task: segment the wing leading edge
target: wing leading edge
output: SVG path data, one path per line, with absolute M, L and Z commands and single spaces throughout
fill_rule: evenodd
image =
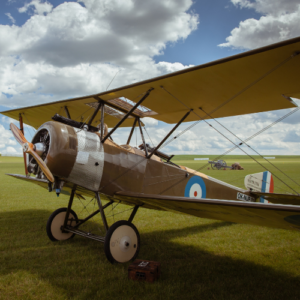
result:
M 252 202 L 245 202 L 224 200 L 206 199 L 201 199 L 158 195 L 140 194 L 128 192 L 119 192 L 114 195 L 114 199 L 130 204 L 141 205 L 146 208 L 152 208 L 162 210 L 185 213 L 191 215 L 203 218 L 221 220 L 230 222 L 264 226 L 278 228 L 293 230 L 300 230 L 300 206 L 273 204 L 267 204 Z

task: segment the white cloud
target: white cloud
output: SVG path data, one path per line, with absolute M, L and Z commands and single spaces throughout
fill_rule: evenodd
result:
M 114 1 L 108 0 L 100 1 L 86 0 L 82 1 L 83 6 L 75 2 L 66 2 L 54 8 L 48 3 L 34 0 L 20 8 L 21 12 L 30 12 L 29 8 L 35 8 L 34 13 L 23 26 L 6 26 L 0 25 L 0 104 L 12 107 L 30 105 L 99 92 L 105 90 L 113 77 L 119 71 L 109 88 L 113 88 L 178 70 L 187 67 L 179 63 L 154 62 L 153 57 L 163 52 L 166 45 L 187 37 L 198 26 L 198 16 L 186 11 L 192 6 L 192 0 L 176 0 L 164 2 L 156 0 L 150 2 L 144 1 Z
M 264 15 L 259 19 L 250 19 L 240 22 L 239 27 L 233 29 L 230 36 L 225 39 L 228 42 L 218 45 L 222 47 L 231 47 L 245 49 L 252 49 L 277 42 L 295 37 L 300 35 L 300 4 L 298 0 L 290 0 L 286 1 L 276 0 L 258 0 L 254 1 L 244 0 L 230 0 L 233 4 L 242 8 L 254 9 L 257 12 Z
M 167 42 L 175 42 L 188 36 L 192 30 L 197 29 L 198 20 L 197 16 L 185 12 L 193 3 L 189 0 L 178 0 L 163 2 L 156 0 L 150 2 L 144 1 L 112 1 L 108 0 L 100 1 L 84 0 L 85 8 L 76 2 L 65 2 L 54 9 L 47 16 L 41 15 L 34 15 L 21 27 L 3 27 L 1 33 L 12 37 L 10 41 L 2 44 L 1 52 L 19 55 L 31 62 L 42 61 L 57 66 L 68 66 L 80 63 L 108 63 L 130 65 L 138 63 L 160 53 L 165 47 Z M 35 3 L 40 1 L 33 1 L 29 4 Z
M 4 147 L 2 147 L 3 144 L 0 144 L 1 152 L 2 155 L 13 156 L 23 156 L 23 152 L 21 147 L 20 146 L 16 147 L 9 146 L 7 147 L 4 145 Z M 2 148 L 5 148 L 3 151 Z
M 152 118 L 146 117 L 147 118 L 142 118 L 142 122 L 148 127 L 154 127 L 158 125 L 158 121 L 157 120 Z
M 10 19 L 13 24 L 15 24 L 16 21 L 15 20 L 10 13 L 5 13 L 6 16 Z
M 96 93 L 105 90 L 113 78 L 110 89 L 182 69 L 186 67 L 180 63 L 159 62 L 155 63 L 153 57 L 162 53 L 168 43 L 175 43 L 186 38 L 198 25 L 198 16 L 188 11 L 192 4 L 192 0 L 180 0 L 166 1 L 154 0 L 150 2 L 141 0 L 131 1 L 109 0 L 98 1 L 94 0 L 84 0 L 80 3 L 72 2 L 65 2 L 54 8 L 48 1 L 33 0 L 19 8 L 19 13 L 26 13 L 31 17 L 21 26 L 8 26 L 0 25 L 0 104 L 11 108 L 25 106 L 78 96 Z M 11 132 L 0 125 L 0 143 L 7 146 L 15 145 Z M 146 125 L 152 128 L 157 126 L 158 122 L 152 119 L 145 119 Z M 2 119 L 2 124 L 11 123 L 8 118 Z M 157 135 L 162 138 L 167 132 Z M 115 137 L 121 141 L 121 134 Z M 27 130 L 27 135 L 32 132 Z M 8 147 L 5 151 L 12 150 Z M 25 119 L 25 123 L 31 122 Z
M 286 1 L 278 0 L 258 0 L 254 1 L 244 0 L 231 0 L 231 2 L 235 5 L 240 7 L 241 8 L 250 8 L 254 9 L 258 12 L 264 14 L 280 15 L 281 14 L 291 13 L 298 9 L 299 5 L 299 1 L 297 0 L 284 0 Z
M 41 0 L 34 0 L 29 3 L 27 3 L 22 7 L 17 10 L 21 13 L 25 13 L 27 12 L 32 8 L 34 13 L 37 14 L 42 15 L 46 13 L 50 13 L 52 11 L 53 5 L 48 2 L 41 2 Z
M 11 153 L 9 152 L 13 153 L 17 153 L 17 151 L 12 147 L 7 147 L 6 150 L 7 153 Z

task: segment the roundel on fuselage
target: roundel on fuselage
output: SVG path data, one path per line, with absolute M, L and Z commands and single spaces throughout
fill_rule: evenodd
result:
M 186 185 L 185 190 L 184 196 L 186 197 L 195 198 L 206 198 L 206 187 L 204 182 L 202 178 L 198 176 L 192 176 L 194 177 L 190 178 Z

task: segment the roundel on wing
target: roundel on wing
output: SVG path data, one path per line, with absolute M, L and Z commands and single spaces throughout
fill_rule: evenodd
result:
M 198 176 L 192 176 L 194 177 L 190 178 L 186 185 L 185 190 L 185 192 L 184 196 L 186 197 L 195 198 L 206 198 L 206 187 L 204 182 L 202 178 Z

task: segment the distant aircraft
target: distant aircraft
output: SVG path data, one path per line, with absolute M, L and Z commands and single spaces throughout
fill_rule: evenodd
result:
M 205 218 L 295 230 L 300 230 L 300 195 L 278 194 L 272 193 L 272 177 L 269 171 L 245 177 L 247 191 L 228 184 L 183 166 L 179 166 L 172 162 L 172 157 L 158 150 L 180 123 L 290 108 L 297 106 L 290 97 L 300 98 L 299 74 L 300 66 L 300 37 L 216 61 L 94 95 L 1 112 L 6 116 L 20 121 L 20 130 L 15 124 L 10 124 L 12 132 L 27 154 L 25 161 L 26 176 L 13 174 L 7 175 L 39 185 L 45 188 L 70 195 L 68 207 L 58 209 L 51 214 L 47 224 L 47 234 L 52 241 L 69 239 L 76 234 L 88 238 L 103 242 L 106 255 L 109 261 L 123 263 L 134 259 L 138 254 L 140 246 L 140 238 L 137 228 L 131 223 L 139 208 L 173 211 Z M 144 140 L 142 117 L 151 117 L 160 121 L 177 124 L 156 147 L 149 147 Z M 108 227 L 104 209 L 116 202 L 131 205 L 133 209 L 129 219 L 117 222 Z M 72 209 L 73 198 L 75 194 L 79 197 L 90 196 L 97 200 L 98 209 L 81 221 Z M 80 226 L 99 213 L 107 234 L 103 237 L 80 230 Z M 132 127 L 126 145 L 117 145 L 111 138 L 113 133 L 120 127 Z M 27 141 L 23 134 L 23 122 L 24 116 L 37 131 L 31 142 Z M 135 129 L 139 130 L 143 143 L 138 149 L 129 145 Z M 107 204 L 103 205 L 101 200 L 108 200 Z M 107 127 L 112 128 L 108 133 Z

